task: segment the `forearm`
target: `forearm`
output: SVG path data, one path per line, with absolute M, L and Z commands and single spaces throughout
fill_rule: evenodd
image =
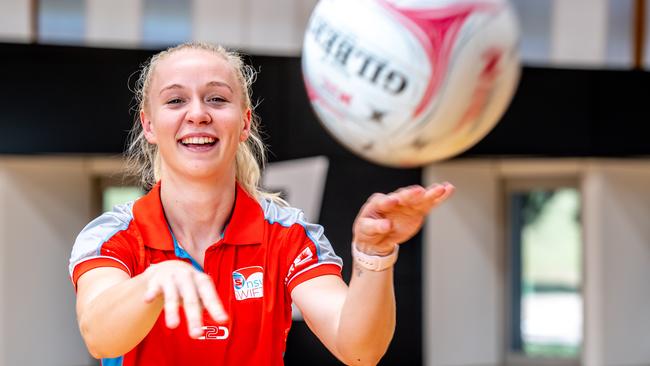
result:
M 120 356 L 128 352 L 142 340 L 154 325 L 163 307 L 163 301 L 161 297 L 150 303 L 144 302 L 144 295 L 147 288 L 146 274 L 142 274 L 108 288 L 95 297 L 84 309 L 83 313 L 79 313 L 79 324 L 82 336 L 91 354 L 97 358 L 108 358 Z
M 395 325 L 395 301 L 393 283 L 393 268 L 378 272 L 371 271 L 361 267 L 355 263 L 346 298 L 341 313 L 337 339 L 337 348 L 341 355 L 349 364 L 360 365 L 373 365 L 377 363 L 386 351 L 394 333 Z

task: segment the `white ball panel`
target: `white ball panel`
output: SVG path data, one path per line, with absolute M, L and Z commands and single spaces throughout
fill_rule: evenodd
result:
M 514 14 L 505 0 L 355 0 L 321 0 L 311 18 L 303 48 L 303 72 L 312 94 L 312 104 L 325 127 L 342 143 L 356 153 L 379 164 L 394 166 L 415 166 L 450 157 L 470 148 L 490 131 L 504 112 L 514 92 L 519 76 L 519 60 L 516 51 L 518 30 Z M 426 110 L 416 120 L 412 117 L 416 107 L 420 105 L 432 74 L 432 67 L 422 43 L 422 37 L 414 23 L 404 25 L 405 18 L 400 9 L 391 12 L 385 3 L 419 12 L 429 10 L 434 14 L 450 9 L 473 9 L 464 21 L 452 45 L 449 61 L 438 88 L 423 104 Z M 395 92 L 401 84 L 404 88 Z

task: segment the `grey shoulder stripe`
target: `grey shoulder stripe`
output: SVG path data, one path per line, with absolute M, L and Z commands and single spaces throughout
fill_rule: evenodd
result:
M 103 214 L 89 223 L 86 227 L 84 227 L 76 239 L 72 251 L 69 263 L 69 268 L 70 276 L 72 276 L 74 268 L 77 264 L 90 258 L 100 256 L 100 251 L 103 244 L 120 231 L 126 230 L 133 218 L 133 201 L 126 204 L 115 206 L 112 211 Z
M 301 225 L 304 229 L 307 236 L 315 245 L 319 262 L 324 262 L 336 264 L 342 266 L 342 259 L 336 255 L 331 244 L 324 233 L 324 229 L 321 225 L 310 223 L 305 221 L 303 212 L 298 209 L 290 207 L 283 207 L 264 199 L 261 203 L 264 211 L 265 218 L 270 224 L 277 223 L 285 227 L 289 227 L 295 224 Z

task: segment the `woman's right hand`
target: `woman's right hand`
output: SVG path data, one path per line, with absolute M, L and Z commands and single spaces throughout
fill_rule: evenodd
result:
M 145 295 L 145 301 L 151 303 L 162 297 L 167 327 L 174 329 L 180 324 L 179 306 L 183 306 L 188 327 L 190 337 L 197 338 L 203 335 L 202 311 L 204 307 L 217 323 L 222 323 L 228 320 L 228 316 L 218 296 L 213 282 L 210 276 L 197 270 L 189 263 L 178 260 L 170 260 L 152 265 L 145 270 L 144 275 L 148 277 L 148 286 Z

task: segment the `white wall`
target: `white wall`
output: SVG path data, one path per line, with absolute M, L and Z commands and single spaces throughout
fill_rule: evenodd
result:
M 458 188 L 454 197 L 432 213 L 427 220 L 423 242 L 424 263 L 423 288 L 425 327 L 424 352 L 425 364 L 433 366 L 476 365 L 498 365 L 502 358 L 503 306 L 504 278 L 502 260 L 502 246 L 500 236 L 499 178 L 496 163 L 489 161 L 476 161 L 438 164 L 428 167 L 424 175 L 424 183 L 451 181 Z
M 23 366 L 40 365 L 88 365 L 90 359 L 83 346 L 77 327 L 74 307 L 75 295 L 68 276 L 67 265 L 71 249 L 75 236 L 88 221 L 89 215 L 90 182 L 81 159 L 42 158 L 1 158 L 0 164 L 0 276 L 0 365 L 19 365 Z
M 586 267 L 586 279 L 585 298 L 586 308 L 585 365 L 592 366 L 650 365 L 650 287 L 648 283 L 650 276 L 650 163 L 646 161 L 629 162 L 620 160 L 592 163 L 586 172 L 583 185 Z
M 245 30 L 247 22 L 243 21 L 246 1 L 216 0 L 193 0 L 192 14 L 193 32 L 193 38 L 198 40 L 222 44 L 229 47 L 237 47 L 245 42 Z
M 504 214 L 505 197 L 501 188 L 507 180 L 579 181 L 583 199 L 584 302 L 585 324 L 582 364 L 586 366 L 644 366 L 650 364 L 650 254 L 650 160 L 563 159 L 553 160 L 522 159 L 518 160 L 453 161 L 432 165 L 425 170 L 424 183 L 448 180 L 457 186 L 457 194 L 443 206 L 434 211 L 428 219 L 424 239 L 424 304 L 425 324 L 423 345 L 426 366 L 497 365 L 522 359 L 506 355 L 506 266 L 506 246 Z
M 551 64 L 589 66 L 604 67 L 605 59 L 607 43 L 607 32 L 608 0 L 553 0 L 552 25 Z
M 141 37 L 142 27 L 141 15 L 142 11 L 142 0 L 86 0 L 86 40 L 89 45 L 100 46 L 129 47 L 135 47 L 139 45 Z
M 30 1 L 0 0 L 0 40 L 11 41 L 29 42 L 31 38 Z
M 304 31 L 310 14 L 317 1 L 313 0 L 243 0 L 239 1 L 221 0 L 193 0 L 192 14 L 193 38 L 197 40 L 208 41 L 242 49 L 249 53 L 271 55 L 286 55 L 295 56 L 300 54 Z

